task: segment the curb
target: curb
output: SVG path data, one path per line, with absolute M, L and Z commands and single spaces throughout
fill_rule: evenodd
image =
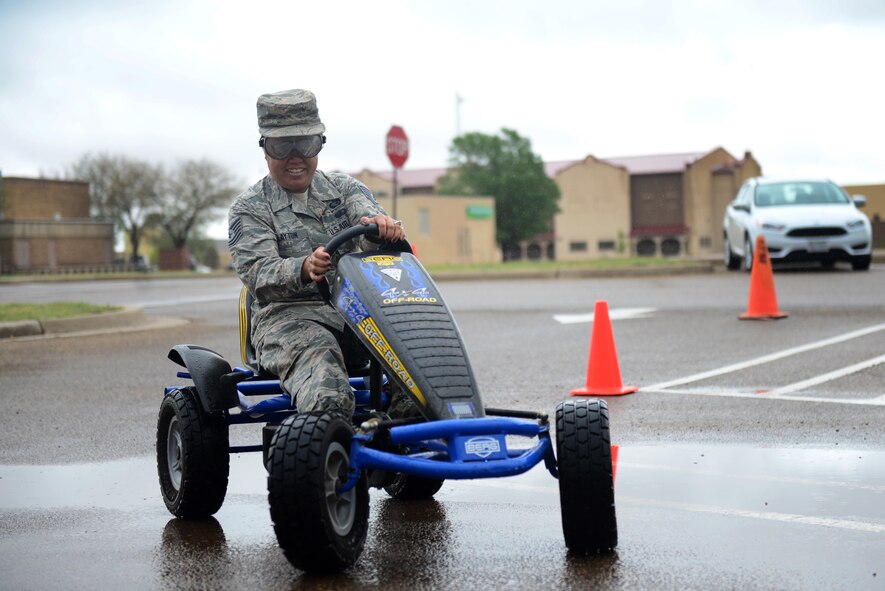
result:
M 9 322 L 0 322 L 0 339 L 41 338 L 59 336 L 71 336 L 75 334 L 96 334 L 109 331 L 118 332 L 129 330 L 137 330 L 163 328 L 187 323 L 186 320 L 166 318 L 150 318 L 145 315 L 143 309 L 134 307 L 125 307 L 120 311 L 66 318 Z

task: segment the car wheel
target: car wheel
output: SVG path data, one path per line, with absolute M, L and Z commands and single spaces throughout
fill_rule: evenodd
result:
M 566 545 L 570 551 L 583 554 L 605 552 L 617 547 L 617 527 L 614 496 L 614 486 L 607 405 L 604 401 L 596 399 L 579 399 L 560 402 L 556 408 L 557 461 L 563 531 Z
M 229 462 L 228 424 L 225 412 L 208 413 L 204 411 L 194 388 L 183 388 L 175 390 L 163 398 L 158 418 L 156 452 L 160 487 L 164 502 L 171 513 L 179 517 L 190 518 L 205 518 L 217 512 L 223 503 L 228 483 Z
M 746 272 L 751 272 L 753 265 L 753 245 L 749 237 L 750 236 L 745 236 L 744 247 L 743 265 Z
M 726 233 L 723 238 L 724 244 L 724 259 L 725 267 L 729 270 L 738 270 L 741 264 L 741 260 L 731 248 L 729 239 Z
M 439 491 L 445 480 L 425 478 L 420 476 L 398 473 L 390 484 L 386 485 L 384 489 L 392 498 L 403 500 L 419 500 L 432 498 L 434 494 Z
M 871 255 L 863 255 L 859 256 L 853 257 L 851 262 L 853 270 L 858 271 L 865 271 L 870 269 L 871 263 Z
M 310 572 L 326 573 L 339 571 L 354 564 L 362 552 L 368 530 L 369 496 L 365 477 L 361 478 L 355 487 L 342 494 L 338 490 L 348 480 L 350 447 L 353 433 L 351 425 L 340 417 L 325 412 L 289 416 L 279 427 L 271 442 L 268 483 L 270 512 L 278 543 L 288 560 L 297 568 Z

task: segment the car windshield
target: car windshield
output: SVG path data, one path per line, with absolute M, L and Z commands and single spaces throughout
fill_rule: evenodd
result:
M 755 190 L 754 201 L 756 206 L 762 207 L 775 206 L 833 204 L 845 204 L 849 203 L 847 196 L 841 189 L 832 183 L 812 181 L 808 182 L 787 182 L 758 185 Z

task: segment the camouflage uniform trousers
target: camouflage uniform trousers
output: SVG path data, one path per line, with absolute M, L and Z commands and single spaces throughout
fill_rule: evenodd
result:
M 345 335 L 318 322 L 301 319 L 293 319 L 287 322 L 278 323 L 264 337 L 257 347 L 260 363 L 263 368 L 279 376 L 283 390 L 291 395 L 299 412 L 325 411 L 339 411 L 348 417 L 353 415 L 355 404 L 354 396 L 349 385 L 344 356 L 340 341 Z
M 348 417 L 354 415 L 355 399 L 349 384 L 345 361 L 345 354 L 349 360 L 359 357 L 360 346 L 352 334 L 343 333 L 312 320 L 294 319 L 276 326 L 267 334 L 259 345 L 259 361 L 262 367 L 280 377 L 283 390 L 291 395 L 299 413 L 318 411 L 338 411 Z M 420 412 L 412 399 L 393 385 L 388 413 L 392 417 L 418 416 Z

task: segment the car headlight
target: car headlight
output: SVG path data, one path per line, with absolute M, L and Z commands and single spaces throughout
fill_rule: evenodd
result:
M 768 222 L 762 222 L 758 225 L 764 230 L 775 231 L 782 231 L 786 226 L 785 224 L 774 222 L 766 221 Z
M 864 224 L 865 220 L 861 219 L 857 219 L 857 220 L 852 221 L 847 224 L 848 228 L 854 229 L 866 225 Z

